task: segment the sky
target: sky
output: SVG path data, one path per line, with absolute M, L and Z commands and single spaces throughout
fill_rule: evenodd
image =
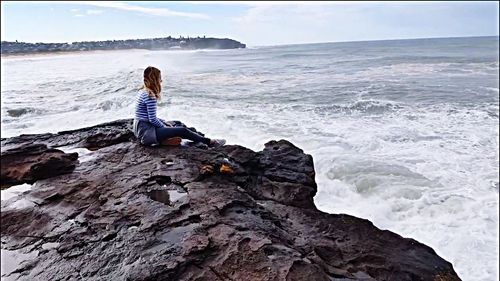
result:
M 8 41 L 58 43 L 63 42 L 90 41 L 187 36 L 191 37 L 202 36 L 234 39 L 251 46 L 263 46 L 289 44 L 421 38 L 483 36 L 499 36 L 499 1 L 483 2 L 357 2 L 343 1 L 321 2 L 218 2 L 211 1 L 201 2 L 192 1 L 172 2 L 77 1 L 45 2 L 35 2 L 1 1 L 1 41 Z

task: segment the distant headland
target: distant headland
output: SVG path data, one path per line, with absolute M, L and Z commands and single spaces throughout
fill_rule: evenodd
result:
M 170 36 L 163 38 L 140 39 L 118 40 L 96 41 L 87 41 L 68 43 L 31 43 L 2 41 L 1 44 L 1 55 L 14 54 L 43 53 L 54 52 L 89 51 L 98 50 L 114 50 L 137 49 L 157 50 L 180 49 L 184 50 L 203 49 L 229 49 L 246 48 L 246 45 L 236 40 L 225 38 L 222 39 L 218 38 L 194 37 L 184 37 L 174 38 Z

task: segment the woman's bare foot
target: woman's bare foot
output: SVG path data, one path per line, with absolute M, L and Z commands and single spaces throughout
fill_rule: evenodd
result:
M 180 137 L 174 137 L 166 139 L 161 142 L 161 145 L 172 146 L 176 146 L 181 144 L 182 140 L 182 138 Z
M 223 146 L 226 142 L 226 140 L 224 139 L 211 139 L 209 146 L 212 147 L 218 147 Z

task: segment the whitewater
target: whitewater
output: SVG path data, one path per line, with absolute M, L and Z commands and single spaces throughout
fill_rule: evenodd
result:
M 163 90 L 158 109 L 159 117 L 168 120 L 179 120 L 211 137 L 226 139 L 228 144 L 239 144 L 258 151 L 270 140 L 287 139 L 313 156 L 318 187 L 315 203 L 320 210 L 331 213 L 344 213 L 368 219 L 377 226 L 417 240 L 431 247 L 442 257 L 452 263 L 462 280 L 498 280 L 499 227 L 499 42 L 498 37 L 479 37 L 290 45 L 229 50 L 165 51 L 128 50 L 2 57 L 1 118 L 1 138 L 31 133 L 55 132 L 83 127 L 123 118 L 133 118 L 136 93 L 141 85 L 143 68 L 152 65 L 162 70 Z

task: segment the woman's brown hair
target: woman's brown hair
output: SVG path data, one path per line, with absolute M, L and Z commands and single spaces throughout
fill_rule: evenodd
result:
M 150 97 L 156 99 L 156 100 L 160 100 L 161 85 L 161 74 L 160 70 L 154 67 L 150 66 L 148 66 L 144 71 L 144 86 L 143 86 L 148 92 Z

